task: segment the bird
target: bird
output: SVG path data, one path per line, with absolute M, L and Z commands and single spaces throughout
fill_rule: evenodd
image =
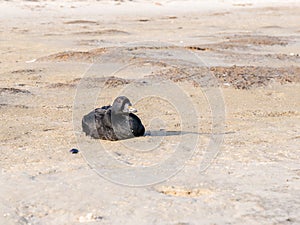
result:
M 133 107 L 129 99 L 125 96 L 119 96 L 114 100 L 112 105 L 104 106 L 95 109 L 86 115 L 83 116 L 82 121 L 82 130 L 86 135 L 96 139 L 100 139 L 114 141 L 132 138 L 142 136 L 145 134 L 145 128 L 141 121 L 139 117 L 134 114 L 138 111 Z

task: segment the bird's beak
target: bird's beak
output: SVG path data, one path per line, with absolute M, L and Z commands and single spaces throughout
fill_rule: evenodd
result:
M 128 111 L 131 113 L 136 113 L 137 111 L 138 110 L 132 107 L 133 106 L 128 106 Z

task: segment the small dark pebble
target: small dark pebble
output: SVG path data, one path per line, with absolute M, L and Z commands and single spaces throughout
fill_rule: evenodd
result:
M 98 220 L 102 220 L 103 218 L 103 216 L 97 216 L 93 219 Z
M 69 151 L 70 152 L 73 154 L 77 154 L 79 151 L 79 150 L 74 148 Z

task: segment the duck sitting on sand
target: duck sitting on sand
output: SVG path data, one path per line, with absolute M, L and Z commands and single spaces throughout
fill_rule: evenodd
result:
M 86 135 L 90 136 L 97 139 L 101 139 L 114 141 L 136 137 L 144 135 L 145 129 L 140 119 L 134 114 L 137 110 L 133 108 L 128 98 L 124 96 L 119 96 L 113 102 L 112 106 L 104 106 L 100 108 L 97 108 L 88 114 L 83 117 L 82 122 L 82 128 Z

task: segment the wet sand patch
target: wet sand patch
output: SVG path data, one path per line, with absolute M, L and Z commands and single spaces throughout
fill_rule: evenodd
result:
M 13 94 L 20 94 L 18 93 L 25 94 L 31 94 L 31 92 L 27 90 L 23 89 L 13 88 L 0 88 L 0 94 L 4 93 Z
M 85 20 L 72 20 L 70 21 L 65 21 L 64 24 L 97 24 L 99 23 L 95 21 Z
M 203 67 L 187 68 L 168 68 L 160 71 L 156 74 L 150 76 L 160 77 L 165 79 L 169 79 L 175 82 L 182 82 L 186 81 L 194 83 L 195 86 L 199 86 L 195 80 L 202 80 L 206 82 L 201 85 L 209 84 L 213 78 L 212 76 L 216 77 L 220 86 L 225 87 L 233 87 L 237 89 L 248 89 L 260 87 L 264 87 L 276 83 L 284 84 L 291 83 L 299 83 L 300 81 L 299 72 L 300 74 L 300 67 L 278 68 L 265 67 L 247 66 L 237 66 L 225 67 L 220 66 L 216 67 L 212 67 L 208 68 Z
M 72 61 L 91 62 L 92 62 L 95 57 L 100 55 L 106 52 L 106 49 L 104 48 L 100 48 L 89 51 L 71 51 L 61 52 L 47 56 L 37 59 L 37 61 L 42 61 L 40 62 L 47 61 L 59 62 Z
M 169 186 L 162 186 L 154 189 L 160 193 L 167 195 L 179 197 L 192 197 L 190 198 L 204 196 L 212 194 L 213 192 L 212 190 L 205 188 L 189 188 L 185 187 Z
M 102 29 L 104 30 L 88 31 L 75 32 L 72 34 L 79 35 L 87 35 L 91 36 L 104 35 L 129 35 L 130 33 L 128 32 L 116 29 Z

